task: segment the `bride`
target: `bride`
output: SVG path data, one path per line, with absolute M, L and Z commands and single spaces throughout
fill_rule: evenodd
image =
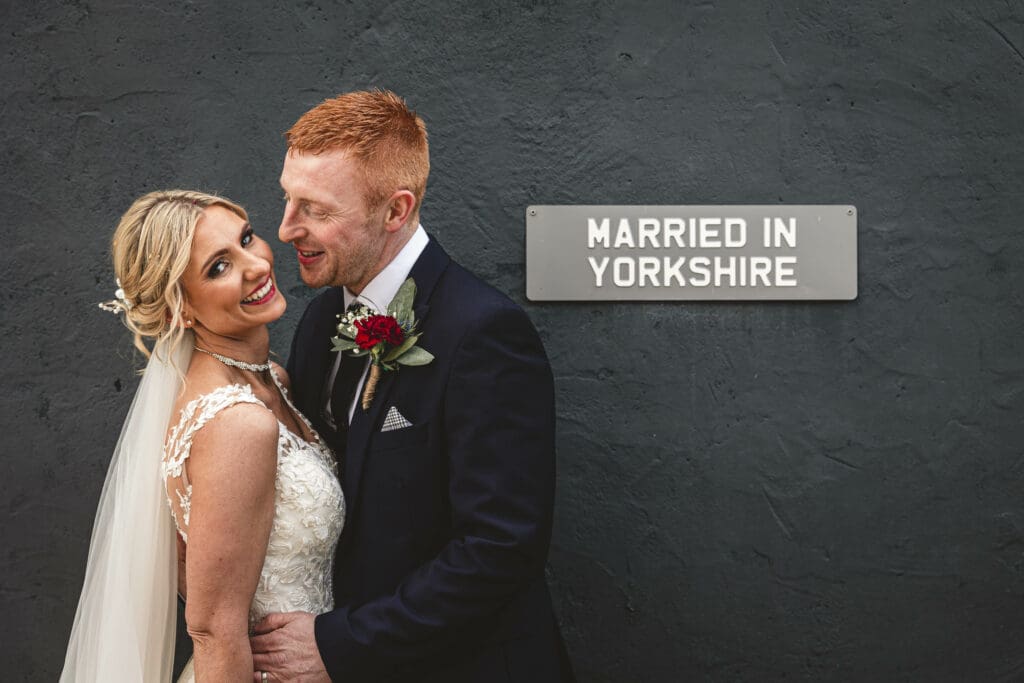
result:
M 271 612 L 305 611 L 317 614 L 331 610 L 331 562 L 345 514 L 333 456 L 287 397 L 288 380 L 282 368 L 269 360 L 268 324 L 282 316 L 287 304 L 275 284 L 271 249 L 254 232 L 243 209 L 226 199 L 194 191 L 151 192 L 137 200 L 122 217 L 113 239 L 114 266 L 120 287 L 116 300 L 105 305 L 119 311 L 149 360 L 114 452 L 94 524 L 84 584 L 60 681 L 146 682 L 170 680 L 176 624 L 175 591 L 185 599 L 185 615 L 195 654 L 178 681 L 254 681 L 249 627 Z M 254 680 L 275 680 L 258 671 Z M 142 340 L 155 343 L 150 355 Z

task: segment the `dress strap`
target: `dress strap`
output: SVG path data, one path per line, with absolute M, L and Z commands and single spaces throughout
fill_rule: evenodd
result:
M 170 434 L 164 448 L 163 473 L 165 477 L 182 477 L 182 465 L 189 456 L 194 435 L 208 422 L 221 411 L 231 406 L 241 403 L 249 403 L 266 407 L 264 403 L 254 395 L 249 385 L 233 384 L 222 386 L 189 402 L 181 411 L 180 419 Z M 188 484 L 186 476 L 183 481 Z

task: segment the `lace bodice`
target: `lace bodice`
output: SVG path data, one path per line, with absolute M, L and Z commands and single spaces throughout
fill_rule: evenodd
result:
M 274 517 L 266 556 L 249 614 L 250 625 L 272 612 L 303 611 L 320 614 L 333 608 L 331 580 L 333 553 L 344 522 L 345 512 L 343 495 L 336 474 L 337 465 L 332 454 L 289 400 L 286 392 L 274 374 L 275 382 L 292 411 L 304 421 L 315 439 L 309 443 L 279 421 Z M 187 463 L 194 435 L 220 411 L 243 402 L 266 407 L 253 393 L 251 386 L 235 384 L 220 387 L 189 402 L 183 409 L 164 446 L 163 471 L 171 512 L 181 536 L 187 544 L 192 488 L 187 475 Z

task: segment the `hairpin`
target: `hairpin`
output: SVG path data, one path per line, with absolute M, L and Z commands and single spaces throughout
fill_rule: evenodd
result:
M 119 279 L 115 279 L 118 286 L 114 294 L 116 301 L 101 302 L 97 305 L 102 309 L 115 314 L 124 311 L 131 311 L 132 305 L 126 297 Z

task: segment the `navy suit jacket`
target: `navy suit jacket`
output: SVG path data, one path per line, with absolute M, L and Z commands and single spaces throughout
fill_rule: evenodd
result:
M 431 364 L 384 372 L 368 412 L 357 405 L 347 436 L 335 434 L 323 418 L 324 386 L 334 359 L 330 339 L 335 333 L 336 315 L 344 309 L 342 288 L 328 288 L 310 303 L 296 331 L 287 365 L 296 403 L 337 453 L 347 509 L 345 526 L 335 557 L 333 584 L 336 609 L 316 618 L 315 631 L 319 650 L 332 680 L 356 683 L 364 681 L 525 682 L 564 681 L 572 678 L 543 575 L 551 533 L 555 475 L 554 402 L 552 374 L 539 336 L 521 308 L 453 262 L 432 238 L 410 273 L 417 286 L 414 308 L 422 335 L 418 345 L 435 355 Z M 385 413 L 393 406 L 413 425 L 381 433 Z

